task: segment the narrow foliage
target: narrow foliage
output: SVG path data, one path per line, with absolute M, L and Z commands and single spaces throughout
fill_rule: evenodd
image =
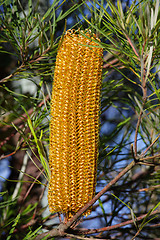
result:
M 80 209 L 89 201 L 93 198 L 95 190 L 96 176 L 96 169 L 98 153 L 99 118 L 100 96 L 102 65 L 102 56 L 103 52 L 102 48 L 98 47 L 98 40 L 88 32 L 87 33 L 80 31 L 69 30 L 65 35 L 60 47 L 57 55 L 52 94 L 51 109 L 50 136 L 50 163 L 51 177 L 49 185 L 48 198 L 50 210 L 52 212 L 59 212 L 65 214 L 66 218 L 69 218 Z M 89 209 L 86 215 L 90 213 Z

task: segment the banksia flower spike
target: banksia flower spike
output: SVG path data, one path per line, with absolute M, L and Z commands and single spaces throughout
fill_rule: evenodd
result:
M 52 94 L 51 107 L 50 136 L 50 150 L 49 163 L 51 172 L 51 176 L 49 184 L 48 197 L 49 207 L 51 212 L 56 212 L 63 213 L 67 219 L 68 219 L 77 212 L 88 202 L 93 198 L 95 192 L 96 178 L 96 170 L 98 154 L 99 124 L 100 97 L 102 66 L 102 60 L 103 50 L 99 47 L 98 40 L 88 32 L 69 30 L 65 34 L 58 51 L 56 61 Z M 85 214 L 89 214 L 91 210 L 89 209 Z

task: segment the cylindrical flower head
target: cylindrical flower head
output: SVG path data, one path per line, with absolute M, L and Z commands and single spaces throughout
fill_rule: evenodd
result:
M 51 173 L 51 178 L 49 184 L 48 197 L 49 207 L 51 212 L 57 212 L 65 214 L 68 219 L 77 212 L 88 202 L 93 198 L 95 191 L 97 164 L 98 153 L 100 100 L 101 79 L 102 71 L 102 60 L 103 50 L 99 47 L 98 40 L 95 36 L 91 36 L 89 32 L 69 30 L 65 34 L 57 54 L 52 94 L 51 107 L 50 136 L 50 149 L 49 162 Z M 89 214 L 91 210 L 89 209 L 85 214 Z

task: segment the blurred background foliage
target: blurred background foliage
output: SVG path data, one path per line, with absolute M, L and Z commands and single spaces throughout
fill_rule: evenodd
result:
M 126 166 L 134 159 L 139 163 L 104 195 L 93 207 L 92 214 L 83 220 L 80 226 L 87 228 L 101 228 L 132 220 L 132 223 L 107 231 L 103 231 L 95 238 L 112 239 L 132 239 L 137 234 L 136 239 L 157 239 L 160 235 L 160 219 L 158 207 L 160 200 L 159 194 L 160 180 L 159 160 L 160 152 L 159 141 L 160 123 L 159 109 L 160 97 L 159 89 L 160 23 L 160 9 L 158 0 L 124 1 L 106 1 L 102 0 L 88 1 L 55 0 L 51 1 L 45 0 L 32 1 L 18 0 L 5 0 L 0 3 L 0 119 L 0 177 L 0 233 L 1 239 L 35 239 L 36 235 L 57 226 L 59 222 L 56 214 L 50 214 L 47 209 L 47 184 L 49 176 L 48 163 L 49 125 L 50 101 L 52 84 L 54 77 L 54 68 L 58 45 L 61 37 L 68 28 L 82 29 L 89 28 L 101 39 L 101 46 L 104 50 L 103 80 L 102 84 L 100 143 L 96 191 L 98 192 Z M 148 213 L 147 218 L 140 217 Z M 156 215 L 151 213 L 156 209 Z

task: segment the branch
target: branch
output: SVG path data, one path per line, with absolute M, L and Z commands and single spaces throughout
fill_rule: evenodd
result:
M 25 67 L 25 71 L 30 68 L 30 64 L 37 62 L 43 59 L 44 57 L 45 59 L 45 55 L 50 49 L 50 47 L 48 47 L 42 54 L 37 56 L 36 59 L 31 59 L 27 64 L 27 61 L 25 65 L 25 63 L 23 63 L 11 74 L 4 78 L 0 80 L 0 83 L 3 83 L 10 79 L 23 70 L 24 66 Z
M 136 165 L 135 161 L 133 161 L 125 168 L 112 180 L 89 202 L 81 209 L 66 223 L 61 223 L 56 229 L 52 229 L 52 230 L 46 233 L 43 233 L 39 235 L 34 239 L 36 240 L 40 240 L 44 237 L 46 237 L 46 240 L 51 238 L 53 237 L 62 236 L 66 236 L 66 230 L 70 228 L 73 223 L 77 221 L 80 216 L 89 208 L 106 192 L 123 176 L 129 171 Z
M 22 70 L 25 65 L 23 64 L 21 64 L 15 71 L 6 77 L 0 80 L 0 83 L 8 82 L 6 81 L 10 79 L 21 71 L 21 68 Z
M 137 143 L 138 131 L 140 126 L 143 113 L 143 110 L 141 110 L 139 115 L 138 120 L 136 127 L 135 134 L 134 147 L 134 152 L 136 159 L 137 157 Z
M 103 238 L 99 239 L 98 237 L 98 239 L 94 237 L 95 238 L 91 237 L 84 237 L 77 235 L 72 234 L 68 234 L 65 236 L 72 238 L 74 238 L 75 240 L 75 238 L 83 240 L 110 240 L 108 239 L 101 239 Z
M 103 228 L 95 229 L 81 229 L 82 234 L 91 234 L 98 233 L 106 231 L 108 231 L 122 227 L 130 224 L 134 224 L 134 220 L 129 220 L 118 224 L 116 224 L 112 226 L 108 226 Z M 146 214 L 144 214 L 136 218 L 136 221 L 140 221 L 146 217 L 148 213 Z M 150 214 L 150 216 L 159 213 L 159 210 L 156 210 L 154 211 Z
M 13 121 L 14 125 L 16 125 L 16 126 L 24 122 L 24 119 L 25 121 L 28 117 L 26 113 L 23 114 Z M 37 108 L 40 108 L 43 104 L 44 106 L 45 101 L 49 100 L 49 96 L 48 94 L 45 98 L 45 100 L 43 100 L 38 104 Z M 8 124 L 1 128 L 1 131 L 4 132 L 8 130 L 9 128 L 13 128 L 13 126 Z M 33 113 L 34 109 L 35 108 L 31 108 L 28 110 L 28 114 L 29 116 Z

